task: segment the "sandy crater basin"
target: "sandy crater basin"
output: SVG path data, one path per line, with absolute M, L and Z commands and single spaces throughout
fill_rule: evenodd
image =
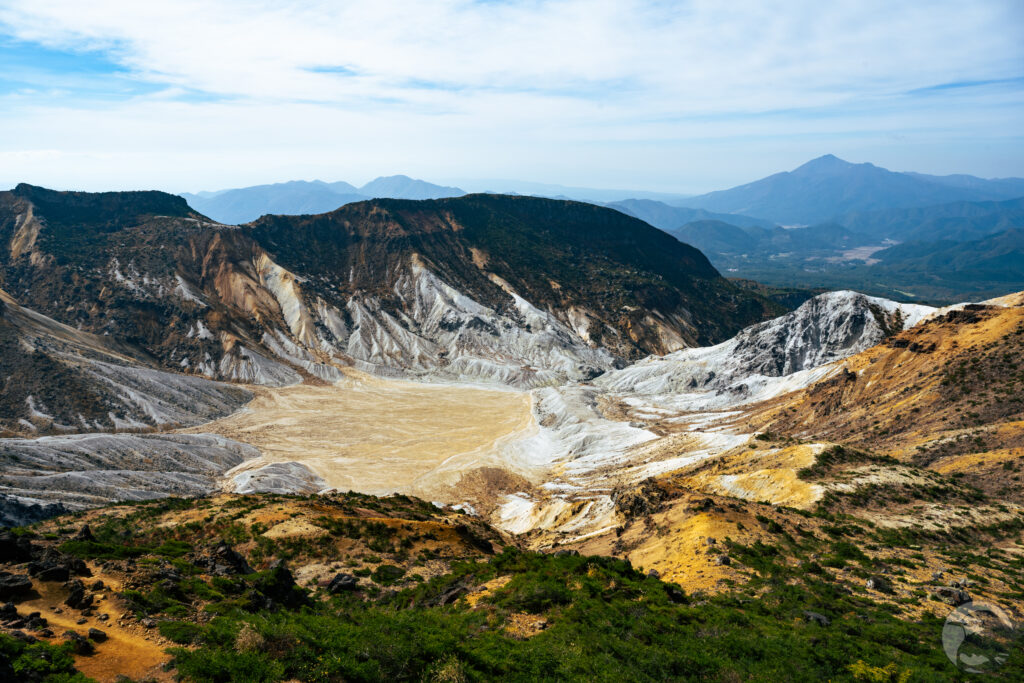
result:
M 298 462 L 304 464 L 334 488 L 379 495 L 397 492 L 423 496 L 436 495 L 457 482 L 464 472 L 486 465 L 504 465 L 502 455 L 507 445 L 536 433 L 537 427 L 531 411 L 531 398 L 528 392 L 452 384 L 432 384 L 380 378 L 350 371 L 345 378 L 333 385 L 319 386 L 304 384 L 280 388 L 250 387 L 256 397 L 240 411 L 191 431 L 213 432 L 257 447 L 264 455 L 231 471 L 231 475 L 277 462 Z

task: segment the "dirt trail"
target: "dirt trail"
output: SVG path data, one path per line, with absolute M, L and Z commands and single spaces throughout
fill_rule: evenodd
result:
M 427 496 L 455 483 L 463 472 L 488 464 L 498 464 L 496 456 L 504 444 L 536 431 L 529 393 L 446 384 L 438 385 L 385 379 L 354 373 L 337 384 L 325 386 L 301 385 L 282 388 L 252 387 L 256 397 L 241 412 L 188 431 L 216 433 L 257 446 L 265 456 L 244 465 L 248 469 L 274 462 L 296 461 L 305 464 L 335 488 L 380 495 L 396 492 Z
M 113 591 L 105 590 L 95 609 L 96 614 L 109 613 L 109 620 L 103 622 L 95 616 L 87 618 L 85 624 L 77 624 L 80 614 L 63 604 L 69 592 L 60 583 L 35 581 L 34 585 L 39 597 L 17 603 L 18 611 L 25 614 L 37 611 L 48 621 L 49 627 L 55 634 L 54 643 L 63 642 L 62 635 L 66 630 L 73 630 L 84 636 L 90 627 L 98 628 L 107 634 L 108 640 L 97 644 L 95 653 L 87 656 L 75 655 L 75 665 L 85 675 L 103 683 L 115 681 L 119 676 L 128 676 L 133 679 L 152 679 L 160 681 L 172 681 L 172 677 L 162 670 L 162 665 L 171 658 L 163 650 L 174 645 L 159 637 L 154 631 L 148 631 L 132 620 L 122 624 L 117 621 L 124 610 L 108 599 Z M 100 577 L 110 588 L 119 589 L 118 583 L 111 577 L 97 572 L 94 567 L 93 577 L 84 580 L 88 585 Z

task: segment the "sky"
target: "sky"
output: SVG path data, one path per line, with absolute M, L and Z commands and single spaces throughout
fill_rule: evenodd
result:
M 456 0 L 271 1 L 267 0 L 0 0 L 0 188 L 27 182 L 65 190 L 162 189 L 175 192 L 221 189 L 296 179 L 344 180 L 359 185 L 377 176 L 402 173 L 440 183 L 509 178 L 577 186 L 697 193 L 744 183 L 828 153 L 897 170 L 1001 177 L 1024 176 L 1024 2 L 1017 0 L 802 1 Z

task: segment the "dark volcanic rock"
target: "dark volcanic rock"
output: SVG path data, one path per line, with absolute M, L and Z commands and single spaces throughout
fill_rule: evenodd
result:
M 203 567 L 211 574 L 219 576 L 242 575 L 252 574 L 254 571 L 242 555 L 237 552 L 225 542 L 221 541 L 205 554 L 197 558 L 194 562 L 197 566 Z
M 346 591 L 358 590 L 358 580 L 354 575 L 343 573 L 338 573 L 328 584 L 326 588 L 329 593 L 338 593 Z
M 47 548 L 41 553 L 34 553 L 35 558 L 28 566 L 28 574 L 43 581 L 66 581 L 72 576 L 91 576 L 91 572 L 82 559 L 62 553 L 54 548 Z
M 95 648 L 91 642 L 85 637 L 73 630 L 69 630 L 64 633 L 65 639 L 72 644 L 72 649 L 76 654 L 85 655 L 92 654 Z
M 33 586 L 31 579 L 25 575 L 18 575 L 7 572 L 0 572 L 0 600 L 11 600 L 24 597 L 32 592 Z
M 463 584 L 457 584 L 450 587 L 434 598 L 425 602 L 425 606 L 431 607 L 434 606 L 442 606 L 454 603 L 461 597 L 469 592 L 469 588 Z
M 7 634 L 11 636 L 28 644 L 33 644 L 37 642 L 36 638 L 19 630 L 13 630 Z
M 806 619 L 811 622 L 816 623 L 823 627 L 829 627 L 832 621 L 827 617 L 819 613 L 806 610 L 802 613 Z
M 45 504 L 27 503 L 7 494 L 0 494 L 0 527 L 17 527 L 24 526 L 67 513 L 71 511 L 60 503 L 51 503 Z
M 65 600 L 65 604 L 74 609 L 84 610 L 93 604 L 93 596 L 86 593 L 85 587 L 81 580 L 77 579 L 73 579 L 64 585 L 69 591 L 69 595 Z
M 291 572 L 281 560 L 274 560 L 268 569 L 258 574 L 253 581 L 253 588 L 247 592 L 245 596 L 249 604 L 249 609 L 254 611 L 275 609 L 279 606 L 297 608 L 307 603 L 308 599 L 306 592 L 297 585 Z
M 971 602 L 972 598 L 968 592 L 956 587 L 951 587 L 942 586 L 932 588 L 932 597 L 955 607 Z
M 29 539 L 23 536 L 17 536 L 9 531 L 0 532 L 0 558 L 8 562 L 22 562 L 30 560 L 33 556 L 34 548 Z
M 94 628 L 89 628 L 87 634 L 88 634 L 88 638 L 96 642 L 102 642 L 107 640 L 108 636 L 104 631 Z
M 41 562 L 31 562 L 27 568 L 29 575 L 42 581 L 65 582 L 71 578 L 71 573 L 67 567 L 50 562 L 45 563 Z

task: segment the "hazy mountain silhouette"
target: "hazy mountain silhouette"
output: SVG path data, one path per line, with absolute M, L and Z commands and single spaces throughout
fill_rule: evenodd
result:
M 919 174 L 893 172 L 869 163 L 853 164 L 829 154 L 813 160 L 792 171 L 778 173 L 757 181 L 726 190 L 713 192 L 687 200 L 688 206 L 719 212 L 755 216 L 786 224 L 811 224 L 823 222 L 853 211 L 918 207 L 958 201 L 986 201 L 1011 199 L 1022 195 L 1023 179 L 988 180 L 969 176 L 928 176 Z

